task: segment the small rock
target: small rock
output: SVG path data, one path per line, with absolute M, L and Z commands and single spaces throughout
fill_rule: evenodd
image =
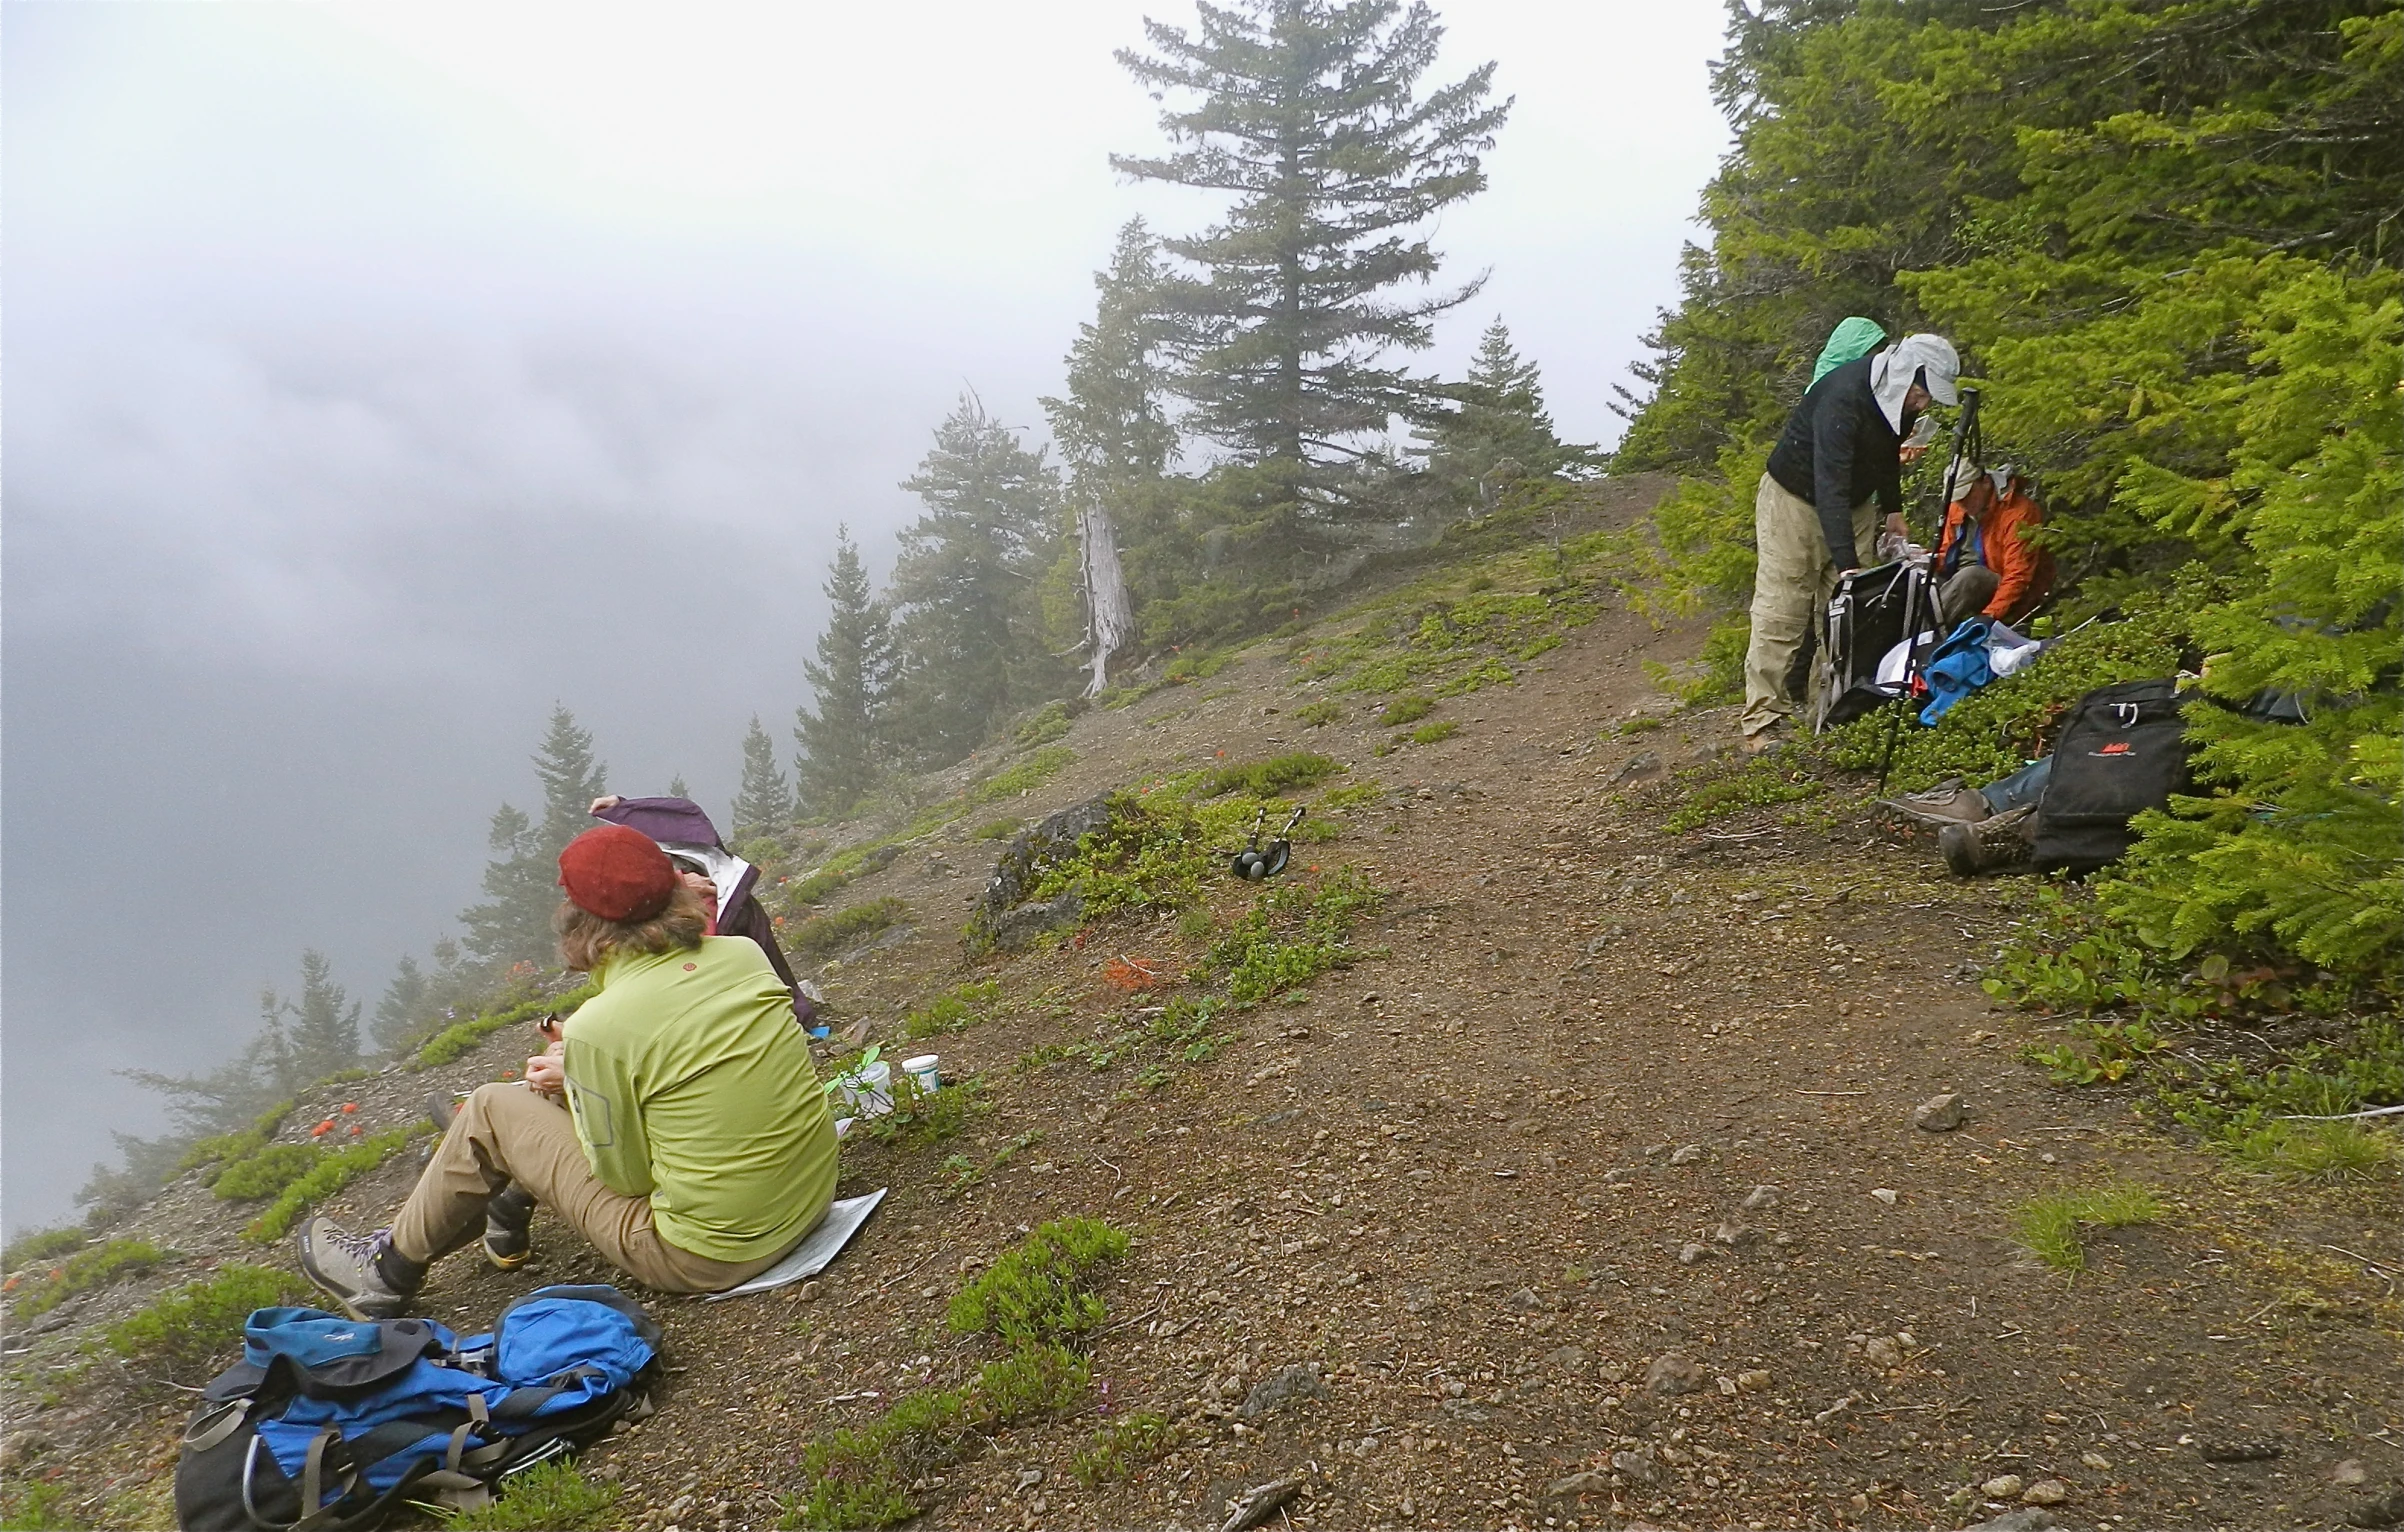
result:
M 2053 1506 L 2065 1503 L 2070 1497 L 2069 1487 L 2060 1479 L 2046 1478 L 2028 1486 L 2020 1496 L 2023 1503 L 2040 1506 Z
M 1963 1530 L 1963 1532 L 2045 1532 L 2056 1525 L 2054 1518 L 2042 1509 L 2025 1508 L 2008 1512 Z
M 1610 1488 L 1610 1481 L 1607 1474 L 1590 1470 L 1569 1475 L 1548 1485 L 1546 1493 L 1549 1498 L 1570 1499 L 1589 1494 L 1607 1494 Z
M 2091 1450 L 2082 1454 L 2081 1459 L 2082 1466 L 2095 1471 L 2108 1471 L 2112 1466 L 2111 1462 L 2100 1454 Z
M 1531 1288 L 1523 1287 L 1507 1297 L 1504 1301 L 1506 1307 L 1522 1313 L 1539 1313 L 1547 1311 L 1550 1306 L 1545 1299 Z
M 1610 1460 L 1612 1469 L 1632 1482 L 1648 1486 L 1659 1485 L 1664 1477 L 1660 1466 L 1655 1459 L 1650 1446 L 1638 1451 L 1621 1450 L 1613 1453 Z
M 1902 1349 L 1894 1339 L 1883 1336 L 1870 1338 L 1864 1345 L 1864 1359 L 1879 1370 L 1890 1370 L 1901 1365 L 1903 1358 Z
M 1043 1483 L 1045 1476 L 1044 1470 L 1032 1467 L 1020 1469 L 1017 1475 L 1017 1486 L 1021 1491 Z
M 1583 1347 L 1567 1344 L 1551 1353 L 1549 1359 L 1554 1365 L 1570 1373 L 1582 1373 L 1587 1367 L 1589 1356 Z
M 1874 1198 L 1889 1206 L 1893 1206 L 1898 1203 L 1900 1195 L 1898 1191 L 1888 1188 L 1875 1188 L 1869 1194 Z
M 1661 758 L 1655 751 L 1644 751 L 1632 757 L 1615 771 L 1606 781 L 1606 786 L 1617 786 L 1638 778 L 1659 772 L 1662 768 Z
M 1624 1382 L 1630 1374 L 1630 1367 L 1624 1362 L 1614 1360 L 1604 1362 L 1598 1369 L 1598 1373 L 1605 1381 L 1615 1384 Z
M 2404 1488 L 2397 1488 L 2380 1495 L 2358 1502 L 2346 1512 L 2345 1521 L 2347 1526 L 2380 1532 L 2404 1525 Z
M 1329 1390 L 1320 1377 L 1316 1364 L 1302 1363 L 1290 1366 L 1264 1379 L 1250 1389 L 1238 1411 L 1244 1418 L 1251 1419 L 1302 1400 L 1328 1398 Z
M 1740 1389 L 1749 1392 L 1755 1392 L 1768 1388 L 1772 1381 L 1772 1374 L 1766 1370 L 1755 1369 L 1741 1372 L 1736 1375 L 1736 1381 Z
M 2015 1474 L 2003 1474 L 1985 1481 L 1981 1486 L 1982 1495 L 1991 1500 L 2015 1500 L 2019 1498 L 2025 1486 L 2021 1477 Z
M 1681 1265 L 1693 1266 L 1709 1254 L 1707 1247 L 1698 1243 L 1688 1243 L 1682 1247 L 1678 1258 Z
M 1705 1151 L 1700 1144 L 1687 1144 L 1674 1151 L 1669 1158 L 1669 1163 L 1673 1165 L 1684 1165 L 1694 1163 L 1703 1159 Z
M 821 1289 L 820 1284 L 815 1280 L 802 1283 L 795 1295 L 796 1302 L 813 1302 L 819 1297 Z
M 1645 1385 L 1648 1392 L 1657 1396 L 1681 1395 L 1697 1391 L 1703 1384 L 1703 1371 L 1697 1363 L 1679 1353 L 1667 1352 L 1656 1358 L 1647 1371 Z
M 2363 1464 L 2359 1460 L 2347 1459 L 2337 1464 L 2332 1470 L 2330 1476 L 2332 1482 L 2340 1485 L 2353 1486 L 2366 1483 L 2367 1474 Z
M 1712 1236 L 1715 1243 L 1733 1248 L 1750 1244 L 1759 1238 L 1755 1232 L 1732 1220 L 1720 1222 Z
M 1626 1184 L 1634 1179 L 1634 1170 L 1622 1168 L 1616 1168 L 1605 1172 L 1602 1179 L 1607 1184 L 1613 1185 Z
M 1226 1519 L 1220 1524 L 1220 1532 L 1246 1532 L 1275 1518 L 1278 1512 L 1298 1494 L 1306 1480 L 1298 1474 L 1253 1487 L 1234 1499 Z
M 1912 1119 L 1914 1126 L 1922 1130 L 1932 1132 L 1948 1132 L 1959 1128 L 1966 1119 L 1966 1112 L 1961 1094 L 1949 1092 L 1929 1098 L 1914 1109 Z
M 1735 1397 L 1739 1391 L 1739 1387 L 1734 1378 L 1722 1374 L 1716 1381 L 1719 1392 L 1725 1397 Z
M 1745 1211 L 1759 1211 L 1774 1206 L 1778 1200 L 1778 1194 L 1775 1188 L 1768 1185 L 1755 1185 L 1740 1204 Z

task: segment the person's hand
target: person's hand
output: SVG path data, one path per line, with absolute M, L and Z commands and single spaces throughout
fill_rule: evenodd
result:
M 705 901 L 710 908 L 715 909 L 718 899 L 718 892 L 714 881 L 699 873 L 684 871 L 679 874 L 685 886 Z
M 1928 451 L 1928 444 L 1906 444 L 1899 448 L 1899 457 L 1902 464 L 1907 467 L 1916 464 Z
M 588 809 L 589 814 L 596 816 L 619 805 L 623 800 L 620 795 L 605 795 L 592 800 Z
M 1897 512 L 1888 514 L 1885 520 L 1885 530 L 1899 538 L 1909 538 L 1909 529 L 1907 521 L 1902 513 Z
M 562 1056 L 554 1050 L 530 1057 L 526 1062 L 525 1079 L 528 1087 L 539 1094 L 558 1096 L 563 1091 L 565 1080 Z

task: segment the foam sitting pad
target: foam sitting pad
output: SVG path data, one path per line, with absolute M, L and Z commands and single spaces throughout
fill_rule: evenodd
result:
M 816 1275 L 832 1264 L 887 1194 L 888 1187 L 832 1203 L 818 1226 L 779 1262 L 745 1282 L 723 1292 L 704 1295 L 708 1302 L 774 1290 Z

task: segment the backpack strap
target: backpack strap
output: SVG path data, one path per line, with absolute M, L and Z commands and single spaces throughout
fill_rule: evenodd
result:
M 244 1425 L 253 1401 L 247 1397 L 236 1397 L 205 1407 L 189 1422 L 181 1440 L 182 1449 L 188 1454 L 205 1453 L 230 1439 Z

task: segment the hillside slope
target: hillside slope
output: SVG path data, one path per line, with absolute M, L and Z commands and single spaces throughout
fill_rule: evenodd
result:
M 672 1345 L 663 1411 L 585 1458 L 630 1528 L 768 1527 L 809 1479 L 803 1448 L 829 1427 L 866 1424 L 910 1391 L 960 1385 L 993 1351 L 945 1323 L 952 1294 L 1047 1219 L 1090 1214 L 1136 1234 L 1102 1282 L 1090 1388 L 1062 1415 L 1022 1420 L 923 1460 L 904 1486 L 931 1528 L 1221 1525 L 1233 1496 L 1296 1476 L 1293 1526 L 1962 1526 L 2032 1493 L 2068 1525 L 2332 1525 L 2401 1476 L 2397 1186 L 2306 1194 L 2246 1179 L 2145 1129 L 2108 1095 L 2062 1093 L 2018 1058 L 2044 1027 L 1993 1007 L 1974 982 L 2026 885 L 1958 883 L 1855 784 L 1781 804 L 1726 787 L 1718 817 L 1676 834 L 1664 822 L 1735 779 L 1726 714 L 1679 712 L 1645 667 L 1690 662 L 1700 628 L 1656 628 L 1607 592 L 1594 562 L 1661 485 L 1641 480 L 1589 493 L 1555 556 L 1541 535 L 1403 579 L 1347 613 L 1247 647 L 1219 668 L 927 785 L 934 826 L 824 899 L 830 913 L 898 899 L 822 972 L 838 1026 L 860 1025 L 893 1056 L 932 1049 L 970 1112 L 890 1143 L 850 1140 L 842 1190 L 894 1189 L 855 1246 L 809 1289 L 717 1305 L 652 1295 Z M 1007 827 L 1109 792 L 1211 805 L 1195 774 L 1298 753 L 1326 755 L 1346 769 L 1277 798 L 1316 806 L 1281 897 L 1326 916 L 1317 957 L 1239 999 L 1258 892 L 1218 876 L 1195 902 L 1100 915 L 1019 954 L 971 954 L 959 933 Z M 173 1247 L 177 1260 L 12 1326 L 7 1400 L 12 1505 L 35 1485 L 56 1525 L 163 1525 L 181 1398 L 210 1368 L 79 1361 L 76 1345 L 221 1261 L 290 1261 L 238 1235 L 247 1215 L 187 1178 L 124 1232 Z M 376 1133 L 422 1119 L 426 1094 L 494 1079 L 530 1047 L 516 1027 L 437 1070 L 394 1069 L 294 1111 L 286 1139 L 331 1116 Z M 458 1258 L 436 1268 L 425 1311 L 468 1329 L 535 1284 L 608 1279 L 596 1257 L 544 1217 L 532 1269 L 505 1276 Z M 2048 1268 L 2015 1243 L 2017 1211 L 2034 1200 L 2127 1185 L 2153 1193 L 2150 1221 L 2083 1232 L 2083 1271 Z M 413 1165 L 405 1153 L 324 1204 L 368 1227 L 397 1204 Z M 1949 1091 L 1968 1107 L 1954 1131 L 1915 1129 L 1914 1106 Z M 833 852 L 890 838 L 892 824 L 846 827 Z

